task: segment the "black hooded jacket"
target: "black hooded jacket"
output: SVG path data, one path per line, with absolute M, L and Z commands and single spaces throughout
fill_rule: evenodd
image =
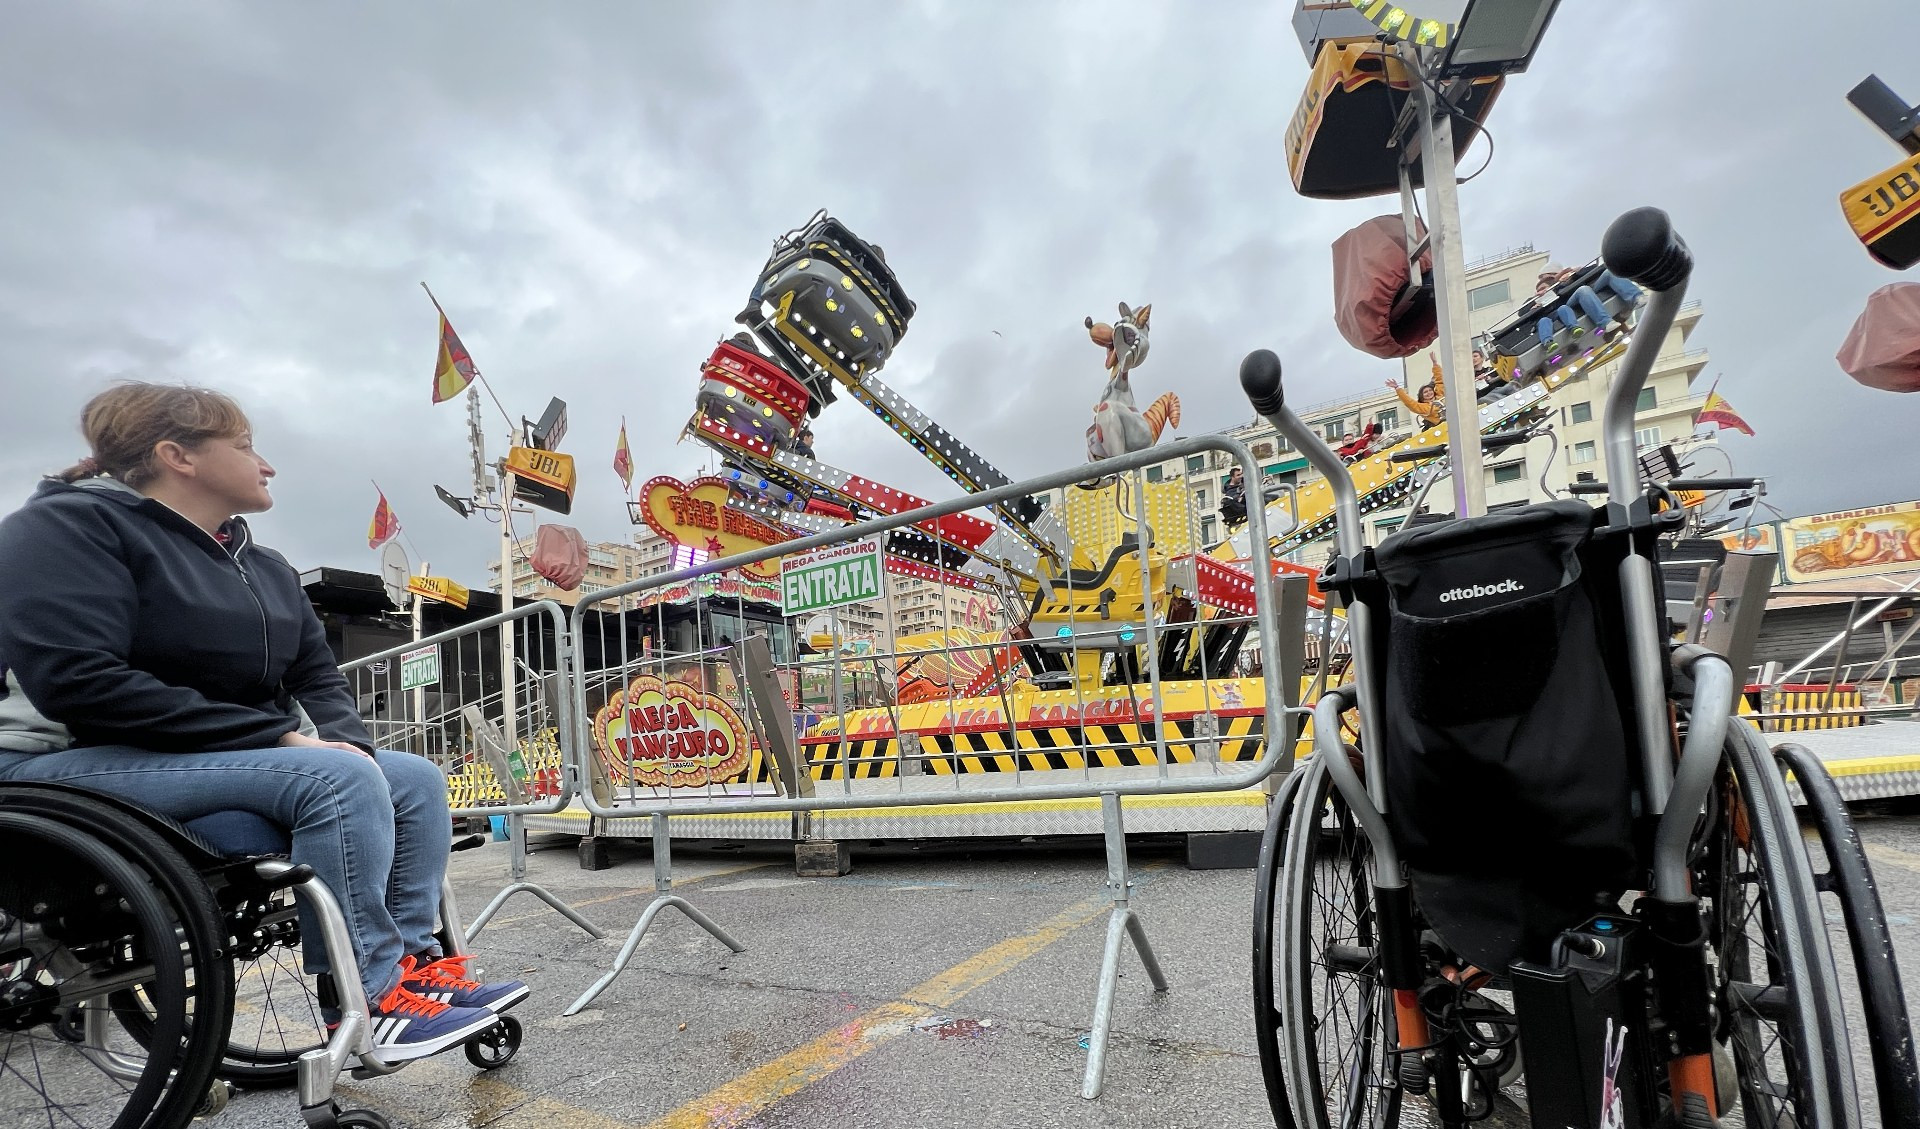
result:
M 170 508 L 108 478 L 71 485 L 48 479 L 22 508 L 0 521 L 0 750 L 43 752 L 69 746 L 130 746 L 162 753 L 270 748 L 309 718 L 320 738 L 374 748 L 295 571 L 282 555 L 252 543 L 246 522 L 234 517 L 218 540 Z

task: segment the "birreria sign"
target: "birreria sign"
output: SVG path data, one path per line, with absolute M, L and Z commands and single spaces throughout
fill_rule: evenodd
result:
M 781 590 L 783 614 L 789 617 L 843 605 L 881 599 L 882 563 L 879 538 L 868 538 L 861 541 L 788 556 L 781 561 Z

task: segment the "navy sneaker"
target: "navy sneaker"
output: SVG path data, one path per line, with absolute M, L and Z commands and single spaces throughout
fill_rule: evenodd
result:
M 530 988 L 522 981 L 508 981 L 492 984 L 481 983 L 468 977 L 466 965 L 471 957 L 464 955 L 441 958 L 419 965 L 413 957 L 403 958 L 401 985 L 418 995 L 458 1008 L 484 1008 L 498 1015 L 530 997 Z
M 494 1013 L 486 1009 L 458 1007 L 427 998 L 409 989 L 404 981 L 370 1009 L 373 1046 L 380 1059 L 393 1063 L 429 1056 L 462 1044 L 499 1023 Z

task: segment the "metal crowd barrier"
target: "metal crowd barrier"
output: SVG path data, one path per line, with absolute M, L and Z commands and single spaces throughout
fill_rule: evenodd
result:
M 995 648 L 1040 644 L 1063 656 L 1067 671 L 1108 670 L 1143 651 L 1147 660 L 1125 668 L 1122 691 L 1103 695 L 1106 724 L 1095 724 L 1077 680 L 1051 677 L 1054 686 L 1073 680 L 1073 725 L 1053 728 L 1044 749 L 1010 707 L 979 728 L 996 738 L 973 755 L 1009 759 L 987 785 L 961 786 L 959 752 L 901 726 L 894 651 L 848 659 L 834 639 L 830 710 L 808 711 L 814 736 L 802 739 L 792 713 L 800 695 L 780 683 L 784 664 L 764 635 L 747 634 L 716 648 L 683 638 L 682 646 L 627 619 L 647 616 L 648 594 L 790 554 L 841 545 L 963 514 L 1098 480 L 1110 481 L 1121 516 L 1150 524 L 1145 465 L 1221 451 L 1255 483 L 1260 470 L 1244 444 L 1218 435 L 1170 442 L 1136 453 L 606 589 L 583 598 L 571 614 L 571 751 L 579 781 L 604 773 L 610 786 L 581 789 L 580 803 L 594 820 L 646 818 L 651 821 L 657 896 L 642 912 L 611 968 L 565 1010 L 580 1012 L 624 970 L 659 911 L 676 908 L 736 952 L 745 947 L 671 889 L 671 819 L 791 812 L 796 841 L 809 839 L 812 822 L 836 811 L 1098 798 L 1108 863 L 1105 887 L 1112 903 L 1082 1093 L 1091 1099 L 1101 1092 L 1122 939 L 1130 937 L 1157 991 L 1168 987 L 1131 901 L 1121 798 L 1256 789 L 1293 760 L 1294 738 L 1308 712 L 1297 707 L 1306 587 L 1302 577 L 1273 578 L 1264 510 L 1250 506 L 1247 548 L 1252 616 L 1221 615 L 1220 631 L 1241 627 L 1264 678 L 1259 700 L 1235 705 L 1261 722 L 1258 753 L 1236 764 L 1200 755 L 1221 742 L 1196 716 L 1185 729 L 1162 719 L 1161 637 L 1181 631 L 1194 646 L 1205 640 L 1192 608 L 1170 623 L 1154 607 L 1172 579 L 1155 569 L 1144 537 L 1108 562 L 1109 588 L 1134 577 L 1141 600 L 1123 624 L 1108 615 L 1113 596 L 1081 585 L 1064 591 L 1065 618 L 1048 638 L 984 645 L 991 665 Z M 891 757 L 858 757 L 848 720 L 864 708 L 868 721 L 888 711 L 896 748 Z M 1212 675 L 1201 647 L 1199 688 L 1205 717 L 1215 716 Z M 1164 545 L 1179 539 L 1178 522 L 1164 522 L 1151 540 Z M 997 530 L 975 558 L 1012 533 L 1004 518 L 993 516 Z M 1053 772 L 1025 771 L 1035 754 L 1057 758 Z M 870 666 L 875 694 L 863 707 L 861 666 Z M 748 739 L 712 738 L 723 722 Z M 970 581 L 992 587 L 993 577 L 975 565 Z M 663 786 L 683 767 L 691 787 Z M 950 657 L 978 643 L 934 648 Z M 981 695 L 1008 702 L 1004 684 Z M 1189 537 L 1194 553 L 1204 553 L 1206 537 Z M 618 646 L 608 642 L 607 619 L 614 620 Z M 643 741 L 628 721 L 651 727 Z M 887 787 L 854 787 L 891 776 Z M 831 770 L 816 784 L 813 764 Z M 992 673 L 966 687 L 992 686 Z M 1292 609 L 1282 623 L 1281 591 Z
M 339 667 L 381 747 L 418 753 L 446 770 L 453 816 L 501 817 L 509 842 L 509 882 L 465 928 L 469 943 L 514 894 L 529 893 L 598 939 L 604 932 L 543 886 L 526 881 L 526 834 L 522 816 L 556 813 L 567 808 L 579 792 L 573 711 L 577 699 L 568 687 L 572 642 L 562 606 L 544 599 L 346 663 Z M 506 714 L 499 636 L 513 632 L 513 713 Z

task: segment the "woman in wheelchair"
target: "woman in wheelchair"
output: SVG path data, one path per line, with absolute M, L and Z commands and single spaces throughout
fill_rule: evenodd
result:
M 91 456 L 42 484 L 26 505 L 0 522 L 0 780 L 63 782 L 121 797 L 180 821 L 234 809 L 254 813 L 290 831 L 292 861 L 309 866 L 342 902 L 367 999 L 374 1042 L 389 1063 L 429 1055 L 465 1042 L 530 993 L 522 982 L 483 984 L 468 977 L 463 957 L 443 958 L 433 934 L 452 835 L 444 774 L 424 758 L 374 747 L 293 568 L 281 555 L 254 542 L 242 514 L 268 511 L 273 468 L 254 450 L 248 419 L 228 396 L 197 388 L 125 382 L 92 398 L 81 417 Z M 308 973 L 327 974 L 325 947 L 304 946 Z

